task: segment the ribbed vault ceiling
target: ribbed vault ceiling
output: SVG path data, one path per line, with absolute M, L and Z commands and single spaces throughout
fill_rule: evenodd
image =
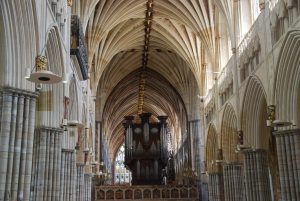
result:
M 185 120 L 182 116 L 187 115 L 188 118 L 198 112 L 195 106 L 198 100 L 197 95 L 202 95 L 205 83 L 205 71 L 201 66 L 209 61 L 214 69 L 215 42 L 214 13 L 217 7 L 226 17 L 231 18 L 232 0 L 225 1 L 221 0 L 153 0 L 153 14 L 148 52 L 146 91 L 144 110 L 159 115 L 168 115 L 173 129 L 178 129 L 181 125 L 175 125 Z M 142 65 L 142 59 L 145 37 L 145 17 L 148 0 L 80 0 L 80 15 L 88 46 L 88 56 L 90 77 L 93 93 L 97 96 L 96 107 L 97 119 L 103 121 L 106 137 L 114 147 L 118 147 L 123 137 L 121 123 L 125 115 L 136 114 L 138 97 L 139 71 Z
M 122 79 L 113 89 L 113 90 L 105 100 L 103 111 L 103 128 L 105 131 L 105 138 L 106 138 L 112 153 L 115 153 L 124 139 L 124 130 L 122 123 L 125 115 L 137 115 L 137 107 L 138 91 L 140 70 L 139 68 Z M 169 119 L 168 120 L 171 131 L 171 133 L 174 133 L 173 140 L 173 145 L 176 146 L 176 140 L 180 139 L 182 132 L 186 131 L 185 123 L 187 119 L 187 113 L 182 99 L 173 86 L 160 74 L 150 69 L 148 69 L 145 74 L 147 78 L 145 96 L 144 112 L 151 112 L 154 116 L 163 115 L 168 115 Z
M 175 57 L 181 57 L 188 65 L 197 79 L 198 86 L 202 88 L 200 79 L 202 71 L 201 66 L 201 60 L 204 60 L 204 54 L 208 55 L 211 60 L 213 60 L 215 47 L 214 40 L 213 10 L 212 1 L 202 0 L 186 0 L 182 1 L 178 0 L 153 0 L 153 6 L 154 13 L 152 23 L 152 27 L 149 51 L 164 50 L 173 52 Z M 89 63 L 92 64 L 90 70 L 93 74 L 94 84 L 95 88 L 104 70 L 113 57 L 121 51 L 138 50 L 142 50 L 144 38 L 144 22 L 146 6 L 146 0 L 128 0 L 124 1 L 114 0 L 104 1 L 98 1 L 96 5 L 90 2 L 82 11 L 83 16 L 89 15 L 89 18 L 81 17 L 86 30 L 86 34 L 89 51 Z M 133 63 L 141 62 L 140 57 L 133 61 Z M 206 49 L 205 53 L 201 52 L 201 49 Z M 81 1 L 84 5 L 87 3 Z M 93 10 L 92 5 L 95 5 Z M 156 60 L 156 57 L 151 58 Z

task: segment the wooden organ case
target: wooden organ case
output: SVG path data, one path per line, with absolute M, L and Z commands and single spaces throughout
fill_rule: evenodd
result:
M 166 167 L 168 162 L 168 150 L 167 125 L 166 121 L 168 116 L 158 116 L 159 122 L 151 123 L 149 121 L 152 114 L 150 113 L 142 113 L 140 116 L 141 120 L 141 124 L 133 123 L 134 116 L 126 116 L 123 124 L 125 128 L 125 163 L 126 167 L 132 171 L 132 185 L 147 185 L 160 184 L 162 183 L 163 171 Z

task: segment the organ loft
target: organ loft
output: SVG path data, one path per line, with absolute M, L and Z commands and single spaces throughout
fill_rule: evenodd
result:
M 168 147 L 168 141 L 167 116 L 158 116 L 158 122 L 150 122 L 151 117 L 151 113 L 143 113 L 139 115 L 140 123 L 134 123 L 134 116 L 126 116 L 124 124 L 125 132 L 125 163 L 128 168 L 132 171 L 132 185 L 139 185 L 162 184 L 163 178 L 167 172 L 167 168 L 169 156 Z M 169 167 L 168 171 L 170 175 L 173 168 Z

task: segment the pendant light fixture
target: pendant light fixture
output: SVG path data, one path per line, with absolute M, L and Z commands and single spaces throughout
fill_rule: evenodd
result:
M 31 73 L 28 79 L 30 81 L 35 83 L 46 84 L 54 84 L 60 82 L 62 79 L 63 78 L 56 74 L 55 74 L 47 69 L 48 60 L 47 60 L 46 56 L 44 56 L 38 55 L 35 60 L 35 72 Z
M 48 61 L 46 56 L 44 54 L 47 44 L 47 24 L 45 21 L 45 43 L 44 47 L 41 52 L 41 53 L 36 56 L 35 61 L 35 65 L 33 69 L 32 70 L 30 75 L 27 74 L 25 78 L 30 81 L 39 84 L 54 84 L 60 82 L 62 79 L 62 77 L 52 72 L 47 69 L 48 65 Z M 47 11 L 48 9 L 46 5 L 46 7 L 46 17 L 47 15 Z M 32 71 L 36 70 L 35 71 L 35 72 Z
M 80 122 L 77 120 L 68 120 L 67 124 L 69 128 L 70 127 L 75 128 L 84 127 L 84 124 Z

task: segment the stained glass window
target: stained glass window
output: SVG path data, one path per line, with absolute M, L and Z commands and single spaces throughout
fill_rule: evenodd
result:
M 120 148 L 116 156 L 115 161 L 115 184 L 123 184 L 130 183 L 131 181 L 131 172 L 125 168 L 124 162 L 125 160 L 125 155 L 124 150 L 125 152 L 124 143 Z

